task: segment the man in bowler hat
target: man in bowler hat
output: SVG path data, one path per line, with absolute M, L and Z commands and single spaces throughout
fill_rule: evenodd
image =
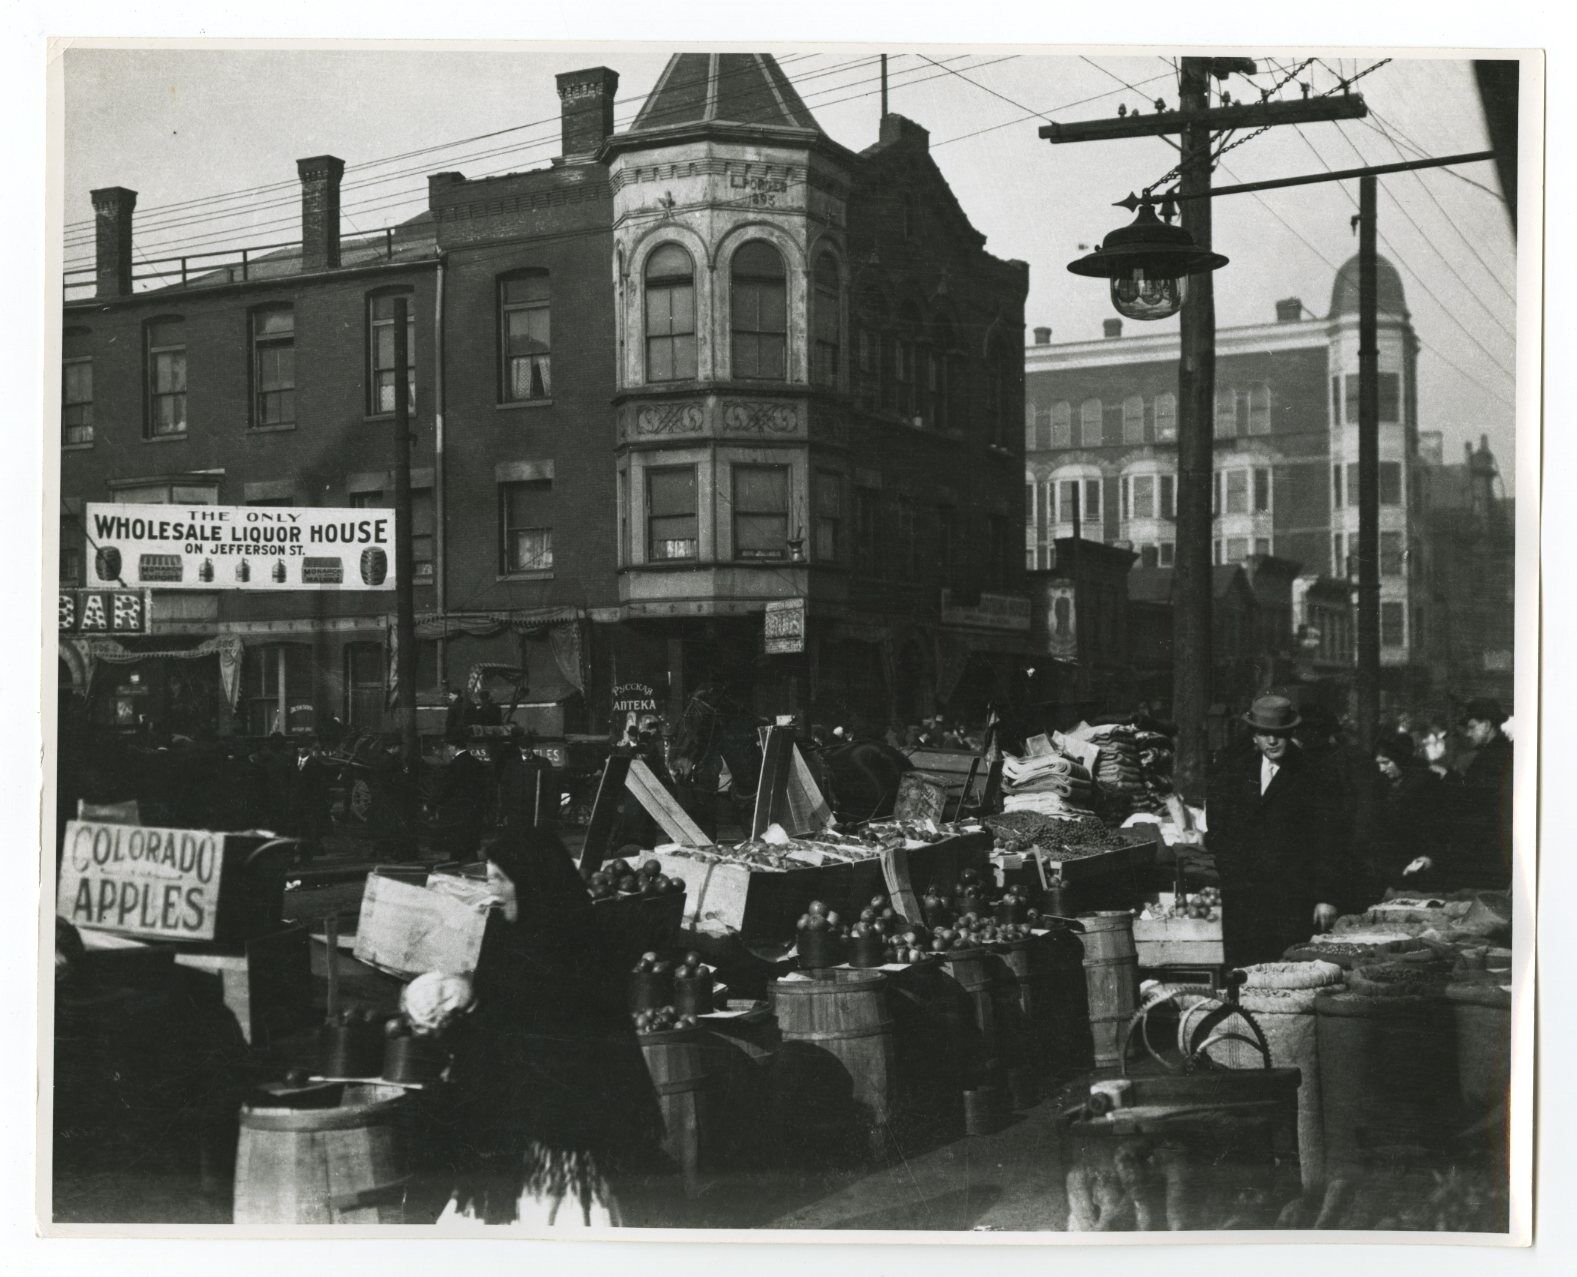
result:
M 1257 698 L 1243 720 L 1250 730 L 1251 746 L 1233 751 L 1212 770 L 1207 791 L 1207 846 L 1215 857 L 1221 883 L 1228 960 L 1237 965 L 1279 960 L 1285 949 L 1333 925 L 1354 889 L 1350 852 L 1351 838 L 1338 779 L 1294 742 L 1293 735 L 1301 720 L 1294 705 L 1284 697 L 1270 695 Z

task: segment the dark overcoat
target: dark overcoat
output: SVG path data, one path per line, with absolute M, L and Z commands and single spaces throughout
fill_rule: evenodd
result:
M 1323 760 L 1312 759 L 1296 746 L 1290 747 L 1268 789 L 1260 794 L 1261 756 L 1251 743 L 1221 760 L 1210 775 L 1207 800 L 1207 844 L 1220 874 L 1228 959 L 1235 964 L 1276 961 L 1287 947 L 1311 937 L 1315 904 L 1330 903 L 1345 911 L 1362 903 L 1351 856 L 1350 804 L 1345 801 L 1345 788 Z

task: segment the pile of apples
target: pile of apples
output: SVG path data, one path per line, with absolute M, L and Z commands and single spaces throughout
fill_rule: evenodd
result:
M 806 912 L 797 920 L 796 927 L 797 932 L 820 932 L 829 933 L 832 938 L 845 939 L 848 935 L 848 928 L 837 912 L 830 910 L 824 902 L 817 900 L 809 903 Z
M 632 974 L 653 974 L 661 976 L 672 976 L 675 971 L 674 963 L 660 958 L 659 954 L 654 951 L 648 951 L 639 958 L 632 969 Z
M 663 876 L 661 864 L 653 858 L 644 862 L 637 870 L 625 861 L 611 861 L 607 867 L 592 872 L 587 879 L 588 890 L 594 901 L 614 898 L 620 896 L 656 896 L 685 890 L 682 879 Z
M 953 925 L 936 929 L 932 941 L 932 950 L 937 953 L 972 949 L 1029 938 L 1032 933 L 1033 918 L 1024 923 L 1000 923 L 995 918 L 970 911 L 961 914 Z
M 1181 918 L 1190 918 L 1202 920 L 1214 920 L 1218 918 L 1221 901 L 1219 887 L 1205 887 L 1188 896 L 1179 898 L 1170 911 L 1171 916 Z
M 686 1014 L 681 1016 L 672 1005 L 636 1012 L 632 1016 L 637 1034 L 645 1035 L 696 1028 L 699 1022 L 695 1016 Z
M 930 932 L 923 925 L 909 923 L 892 908 L 889 897 L 883 894 L 877 894 L 848 931 L 852 941 L 868 936 L 877 937 L 882 946 L 882 963 L 916 963 L 929 957 Z

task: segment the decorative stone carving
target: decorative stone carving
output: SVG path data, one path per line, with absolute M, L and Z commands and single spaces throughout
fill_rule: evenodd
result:
M 701 434 L 704 426 L 704 414 L 700 404 L 689 403 L 644 405 L 638 408 L 635 415 L 634 434 L 640 437 Z
M 800 417 L 796 405 L 775 401 L 730 401 L 724 405 L 722 415 L 723 428 L 728 434 L 791 435 L 799 432 Z

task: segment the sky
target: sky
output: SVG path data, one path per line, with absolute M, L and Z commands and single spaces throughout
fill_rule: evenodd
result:
M 655 45 L 519 46 L 472 48 L 69 48 L 64 54 L 64 143 L 61 197 L 65 267 L 91 265 L 90 189 L 117 184 L 139 191 L 135 246 L 141 258 L 293 240 L 300 230 L 296 158 L 330 152 L 347 161 L 342 211 L 347 235 L 400 222 L 425 208 L 425 174 L 451 168 L 473 176 L 545 166 L 559 148 L 555 73 L 602 64 L 620 72 L 617 126 L 628 124 L 673 50 Z M 1178 102 L 1172 58 L 1122 47 L 1085 55 L 1005 47 L 909 46 L 888 49 L 890 108 L 930 130 L 933 157 L 992 253 L 1031 265 L 1025 327 L 1051 326 L 1054 341 L 1096 338 L 1110 309 L 1104 285 L 1067 274 L 1065 264 L 1130 217 L 1111 203 L 1162 178 L 1176 160 L 1169 142 L 1156 138 L 1052 147 L 1036 131 L 1047 119 L 1065 123 Z M 1393 175 L 1380 179 L 1379 250 L 1400 269 L 1421 350 L 1419 365 L 1420 429 L 1442 431 L 1448 462 L 1486 434 L 1510 488 L 1513 473 L 1516 248 L 1490 163 L 1455 170 Z M 1245 139 L 1222 156 L 1217 185 L 1486 149 L 1488 142 L 1469 62 L 1398 53 L 1354 84 L 1372 110 L 1368 120 L 1278 128 Z M 1215 248 L 1232 260 L 1215 278 L 1219 327 L 1269 321 L 1276 299 L 1298 296 L 1314 314 L 1325 314 L 1336 268 L 1355 253 L 1356 181 L 1219 199 L 1215 207 Z M 821 44 L 770 47 L 827 134 L 855 151 L 875 141 L 879 114 L 879 48 Z M 1380 62 L 1386 53 L 1334 54 L 1304 66 L 1310 52 L 1253 51 L 1262 74 L 1224 83 L 1235 100 L 1252 100 L 1297 71 L 1280 94 L 1295 97 L 1302 82 L 1318 95 Z M 1146 328 L 1175 329 L 1176 318 Z

